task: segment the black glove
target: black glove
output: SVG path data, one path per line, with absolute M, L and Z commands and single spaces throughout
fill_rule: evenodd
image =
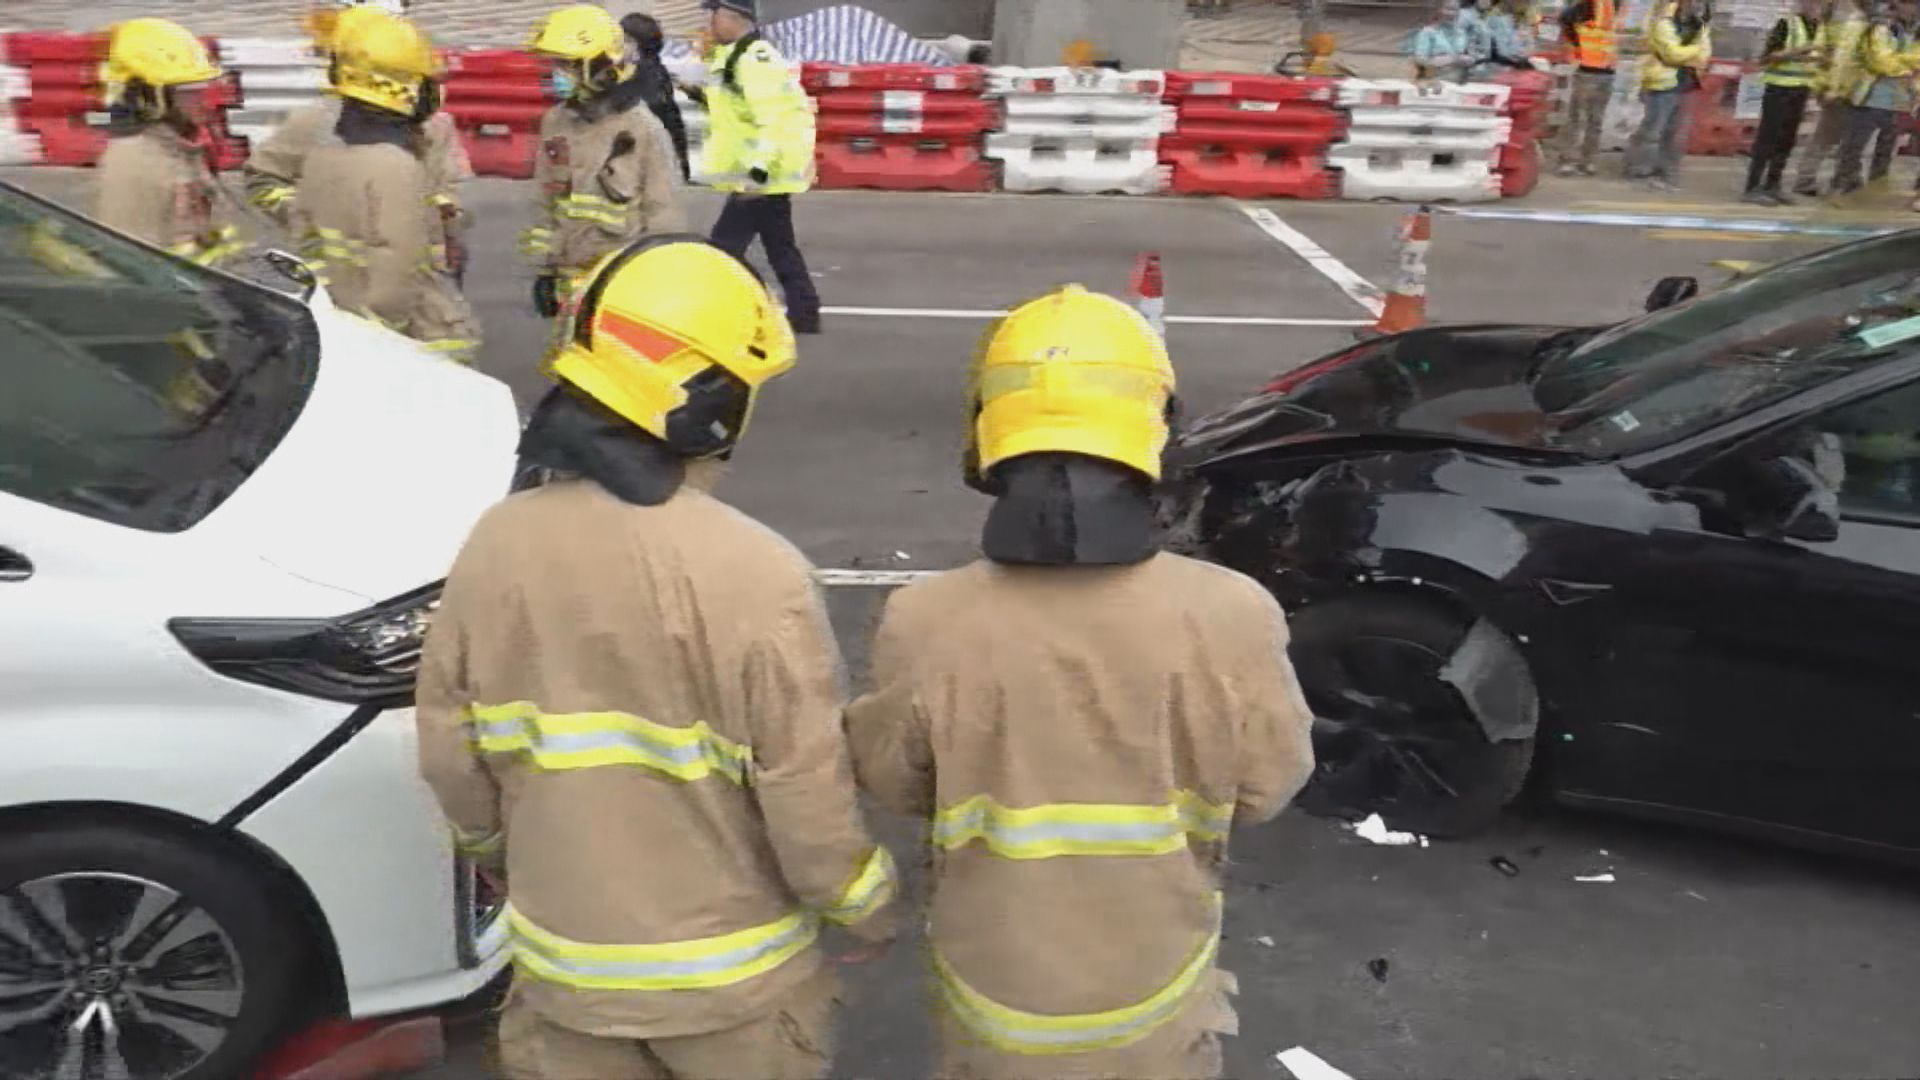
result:
M 533 283 L 532 297 L 535 310 L 540 317 L 550 319 L 560 315 L 561 307 L 558 292 L 558 279 L 556 275 L 547 274 L 537 277 Z

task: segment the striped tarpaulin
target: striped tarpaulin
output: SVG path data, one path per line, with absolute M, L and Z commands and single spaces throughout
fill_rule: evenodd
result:
M 857 65 L 894 63 L 945 66 L 954 63 L 949 57 L 874 12 L 853 4 L 840 5 L 764 25 L 764 35 L 791 61 Z M 665 52 L 665 59 L 677 65 L 690 57 L 691 47 L 682 41 L 672 41 Z

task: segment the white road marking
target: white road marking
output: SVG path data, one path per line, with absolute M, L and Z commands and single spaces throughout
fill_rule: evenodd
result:
M 1300 317 L 1228 316 L 1192 316 L 1170 315 L 1166 317 L 1166 323 L 1178 325 L 1269 327 L 1348 327 L 1370 325 L 1371 320 Z M 824 315 L 859 317 L 882 317 L 975 320 L 985 320 L 1005 317 L 1007 310 L 827 306 L 822 309 Z
M 1342 292 L 1373 316 L 1378 317 L 1384 308 L 1384 296 L 1381 289 L 1365 279 L 1306 235 L 1285 222 L 1269 209 L 1244 205 L 1235 200 L 1228 200 L 1265 233 L 1290 249 L 1310 266 L 1332 281 Z
M 825 587 L 892 587 L 905 586 L 941 572 L 930 570 L 871 571 L 842 569 L 819 569 L 814 571 L 814 577 L 817 583 Z

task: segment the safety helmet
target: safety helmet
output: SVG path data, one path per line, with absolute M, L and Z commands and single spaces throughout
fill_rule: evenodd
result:
M 1001 463 L 1026 454 L 1048 452 L 1081 454 L 1118 463 L 1157 481 L 1174 409 L 1175 376 L 1162 339 L 1143 315 L 1116 298 L 1069 285 L 1017 308 L 990 330 L 975 361 L 969 393 L 971 418 L 967 468 L 969 484 L 990 490 L 992 470 Z
M 118 24 L 111 32 L 103 78 L 111 89 L 109 97 L 118 101 L 125 92 L 138 86 L 159 90 L 210 82 L 224 74 L 203 43 L 185 28 L 169 20 L 158 18 L 138 18 Z
M 433 101 L 429 83 L 441 74 L 442 66 L 428 37 L 409 21 L 367 7 L 342 18 L 334 38 L 335 58 L 332 76 L 339 95 L 390 112 L 414 117 Z
M 596 5 L 582 4 L 555 10 L 544 19 L 528 42 L 528 49 L 561 64 L 564 77 L 553 80 L 553 88 L 561 98 L 603 93 L 632 73 L 625 64 L 626 36 L 620 25 L 606 9 Z
M 686 457 L 708 457 L 728 450 L 741 438 L 760 387 L 796 364 L 796 350 L 791 328 L 757 277 L 745 264 L 695 235 L 665 235 L 645 239 L 605 258 L 589 273 L 571 317 L 568 336 L 549 368 L 555 377 L 574 386 Z

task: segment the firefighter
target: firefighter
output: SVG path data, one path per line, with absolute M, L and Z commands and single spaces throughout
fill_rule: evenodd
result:
M 873 649 L 873 690 L 849 707 L 848 727 L 859 783 L 884 806 L 929 821 L 932 856 L 929 944 L 942 1007 L 941 1077 L 1215 1077 L 1222 1069 L 1218 1036 L 1233 1030 L 1232 977 L 1216 967 L 1228 828 L 1268 820 L 1284 807 L 1312 770 L 1308 711 L 1287 659 L 1287 627 L 1280 607 L 1257 583 L 1234 572 L 1158 551 L 1150 488 L 1160 474 L 1176 382 L 1163 345 L 1146 320 L 1116 299 L 1069 286 L 1018 308 L 990 333 L 972 373 L 966 474 L 971 485 L 995 497 L 981 538 L 985 559 L 897 591 L 886 607 Z
M 104 77 L 115 116 L 114 134 L 100 161 L 96 217 L 107 225 L 202 265 L 215 265 L 244 250 L 234 226 L 216 221 L 215 204 L 218 187 L 207 160 L 208 127 L 218 108 L 212 103 L 213 83 L 224 74 L 200 41 L 178 24 L 159 18 L 138 18 L 118 25 L 111 35 Z
M 333 299 L 340 307 L 382 323 L 457 361 L 470 361 L 475 341 L 457 335 L 442 305 L 434 250 L 437 216 L 430 203 L 431 183 L 423 158 L 421 128 L 437 107 L 436 79 L 441 69 L 429 39 L 411 22 L 372 10 L 347 26 L 333 64 L 341 114 L 331 137 L 306 156 L 295 214 L 307 228 L 306 249 L 323 266 Z
M 454 828 L 456 844 L 506 880 L 518 977 L 500 1024 L 501 1055 L 512 1078 L 748 1077 L 787 1080 L 824 1076 L 829 1064 L 836 980 L 814 944 L 824 922 L 873 944 L 892 937 L 893 862 L 861 824 L 842 732 L 838 652 L 806 559 L 774 533 L 706 493 L 718 462 L 735 448 L 761 386 L 794 365 L 794 340 L 764 289 L 746 266 L 697 237 L 664 235 L 637 242 L 591 269 L 552 369 L 558 382 L 530 419 L 521 450 L 556 478 L 495 506 L 474 528 L 451 573 L 426 646 L 417 702 L 422 768 Z
M 581 4 L 552 12 L 537 30 L 528 48 L 548 60 L 550 92 L 561 101 L 543 116 L 535 178 L 539 198 L 538 223 L 522 235 L 521 250 L 539 266 L 533 293 L 535 308 L 545 318 L 557 315 L 577 281 L 603 257 L 646 235 L 683 231 L 687 224 L 680 198 L 679 167 L 670 137 L 644 102 L 640 87 L 628 80 L 624 30 L 603 7 Z
M 450 115 L 436 109 L 419 129 L 419 150 L 428 175 L 432 293 L 421 299 L 429 313 L 417 321 L 416 334 L 431 335 L 439 350 L 456 359 L 470 359 L 477 351 L 481 336 L 480 325 L 461 289 L 467 264 L 470 217 L 460 202 L 460 186 L 474 175 Z M 311 240 L 309 223 L 299 220 L 297 194 L 308 156 L 318 147 L 341 145 L 337 132 L 343 108 L 338 92 L 338 50 L 370 12 L 399 17 L 405 14 L 403 4 L 360 0 L 312 19 L 315 48 L 329 58 L 330 94 L 291 113 L 269 139 L 252 151 L 244 169 L 250 201 L 295 237 Z M 325 261 L 316 246 L 306 252 L 317 264 Z
M 797 70 L 758 32 L 755 0 L 704 0 L 703 6 L 711 12 L 710 33 L 717 46 L 708 53 L 709 83 L 705 95 L 711 127 L 703 164 L 715 188 L 729 195 L 711 234 L 715 243 L 743 259 L 756 236 L 760 239 L 783 292 L 791 325 L 798 334 L 821 332 L 821 303 L 794 231 L 792 197 L 813 186 L 815 121 L 812 103 L 801 86 Z

